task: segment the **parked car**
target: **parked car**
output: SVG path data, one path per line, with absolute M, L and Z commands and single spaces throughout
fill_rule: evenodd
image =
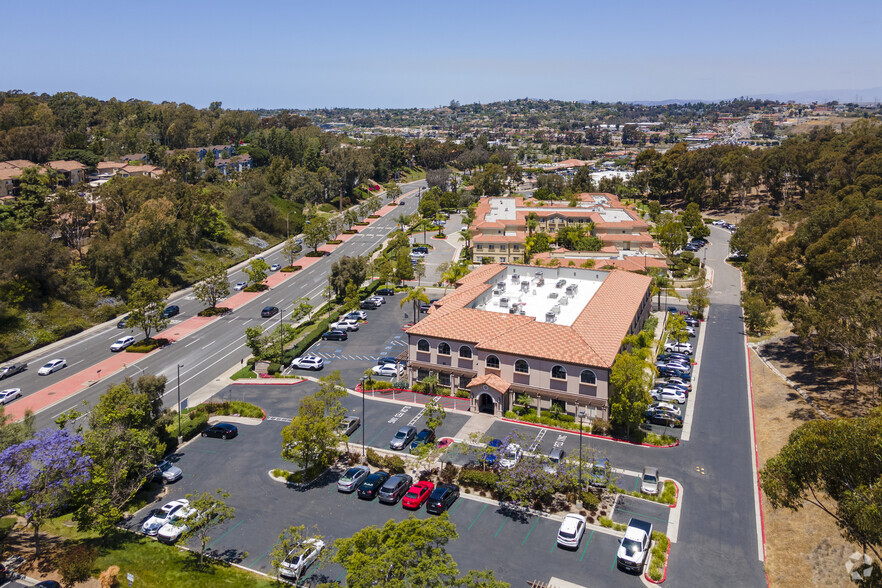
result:
M 359 331 L 359 325 L 357 320 L 344 319 L 330 324 L 330 329 L 334 330 L 345 331 Z
M 374 300 L 368 299 L 360 301 L 359 308 L 363 310 L 374 310 L 378 308 L 382 304 Z
M 609 460 L 605 458 L 602 458 L 593 463 L 589 463 L 587 469 L 589 474 L 588 477 L 588 482 L 590 486 L 605 488 L 612 473 L 609 464 Z
M 379 490 L 378 495 L 379 502 L 389 504 L 396 504 L 413 484 L 413 480 L 411 476 L 406 474 L 395 474 L 388 479 Z
M 670 386 L 681 387 L 686 390 L 691 391 L 692 389 L 692 383 L 680 378 L 672 377 L 674 378 L 668 378 L 665 383 Z
M 691 344 L 687 342 L 683 343 L 678 342 L 669 340 L 665 344 L 665 351 L 673 351 L 681 353 L 691 354 L 693 353 L 693 349 Z
M 310 355 L 294 358 L 291 362 L 290 367 L 293 369 L 302 369 L 318 371 L 323 369 L 324 361 L 322 357 Z
M 673 359 L 678 359 L 682 360 L 687 363 L 691 363 L 691 358 L 688 354 L 673 352 L 658 354 L 657 360 L 666 361 Z
M 367 314 L 363 311 L 359 310 L 355 310 L 346 315 L 348 320 L 367 320 Z
M 672 361 L 670 362 L 662 362 L 656 363 L 656 367 L 659 371 L 660 374 L 662 370 L 674 370 L 686 372 L 691 371 L 691 367 L 685 364 L 678 362 Z
M 165 318 L 170 318 L 179 314 L 180 310 L 179 306 L 175 305 L 171 305 L 166 307 L 163 311 L 162 316 Z
M 236 291 L 241 291 L 245 289 L 243 288 L 246 288 L 248 284 L 246 281 L 240 281 L 242 282 L 237 282 L 234 287 L 235 292 Z
M 679 404 L 685 404 L 687 397 L 683 391 L 665 388 L 667 389 L 652 389 L 650 392 L 650 396 L 655 400 L 663 402 L 675 402 Z
M 502 440 L 495 438 L 487 442 L 487 449 L 482 458 L 484 463 L 489 466 L 494 466 L 498 460 L 498 456 L 500 449 L 504 444 Z
M 396 450 L 401 450 L 408 445 L 414 438 L 416 434 L 416 429 L 412 426 L 405 426 L 400 428 L 394 437 L 390 442 L 391 449 Z
M 386 364 L 381 366 L 374 366 L 371 370 L 373 374 L 384 377 L 399 378 L 403 376 L 405 370 L 403 366 L 397 366 L 394 364 Z
M 679 406 L 676 404 L 668 402 L 655 401 L 647 408 L 650 410 L 655 410 L 668 412 L 678 417 L 682 417 L 682 412 Z
M 270 271 L 274 271 L 272 272 L 278 271 L 282 268 L 281 264 L 275 263 L 270 266 Z
M 415 510 L 420 508 L 423 503 L 427 501 L 435 486 L 432 482 L 426 481 L 421 481 L 411 486 L 402 499 L 402 507 Z
M 279 313 L 279 308 L 275 306 L 267 306 L 262 309 L 261 314 L 261 318 L 270 318 L 274 316 Z
M 280 577 L 287 580 L 299 580 L 303 575 L 306 570 L 319 556 L 326 545 L 323 540 L 313 537 L 308 537 L 293 548 L 279 565 L 278 572 Z
M 371 473 L 357 488 L 357 493 L 359 498 L 362 499 L 372 500 L 377 494 L 381 488 L 391 476 L 389 473 L 382 471 Z
M 350 493 L 356 490 L 361 483 L 371 474 L 369 466 L 363 465 L 358 465 L 348 469 L 341 478 L 337 481 L 337 488 L 339 492 Z
M 182 469 L 165 460 L 161 460 L 156 466 L 155 469 L 148 474 L 148 481 L 160 481 L 164 483 L 172 483 L 182 478 Z
M 190 530 L 190 525 L 195 523 L 194 516 L 198 513 L 194 508 L 184 507 L 172 514 L 168 522 L 160 528 L 157 534 L 157 540 L 167 543 L 174 543 L 184 534 Z
M 360 418 L 355 416 L 350 416 L 348 417 L 344 417 L 336 427 L 338 434 L 350 436 L 360 427 Z
M 460 494 L 460 490 L 458 486 L 453 484 L 439 484 L 431 493 L 426 503 L 426 512 L 432 514 L 440 514 L 451 507 L 453 503 L 457 500 Z
M 231 438 L 236 437 L 238 433 L 237 426 L 227 423 L 218 423 L 202 431 L 201 436 L 204 437 L 209 437 L 220 438 L 225 440 Z
M 181 509 L 189 506 L 189 502 L 186 498 L 169 502 L 159 508 L 152 510 L 149 514 L 147 520 L 143 523 L 141 528 L 142 532 L 148 535 L 155 535 L 159 530 L 163 526 L 171 519 L 172 514 Z
M 699 326 L 701 322 L 697 319 L 693 317 L 687 317 L 684 319 L 688 327 L 689 326 L 695 328 Z
M 500 467 L 508 469 L 514 468 L 519 462 L 522 457 L 523 453 L 519 444 L 511 443 L 505 447 L 499 462 Z
M 366 300 L 371 300 L 379 303 L 380 304 L 385 304 L 386 302 L 385 298 L 381 296 L 377 295 L 375 295 L 370 297 Z
M 376 294 L 382 296 L 390 296 L 390 297 L 395 295 L 395 290 L 391 288 L 381 288 L 376 291 Z
M 657 495 L 659 491 L 659 483 L 658 468 L 649 466 L 644 468 L 641 478 L 641 493 L 652 495 Z
M 431 429 L 424 427 L 416 436 L 410 445 L 411 454 L 418 448 L 423 445 L 429 444 L 433 444 L 436 438 L 436 433 Z
M 548 463 L 545 464 L 544 469 L 550 474 L 557 474 L 566 456 L 566 452 L 563 448 L 555 447 L 551 449 L 548 455 Z
M 27 363 L 23 362 L 17 362 L 15 363 L 7 364 L 6 366 L 0 367 L 0 380 L 4 379 L 11 376 L 24 371 L 27 367 Z
M 571 513 L 566 515 L 559 529 L 557 539 L 557 545 L 561 547 L 573 549 L 577 549 L 585 530 L 587 522 L 585 517 L 578 514 Z
M 127 336 L 120 338 L 116 341 L 110 346 L 110 351 L 115 352 L 122 351 L 133 344 L 136 339 L 132 336 Z
M 673 368 L 663 367 L 658 367 L 657 365 L 658 369 L 658 373 L 660 377 L 676 377 L 687 381 L 691 380 L 691 371 L 689 370 Z
M 627 526 L 624 537 L 621 541 L 617 553 L 617 567 L 629 572 L 641 573 L 645 566 L 651 543 L 652 529 L 652 524 L 644 521 L 632 518 Z
M 656 409 L 649 409 L 645 414 L 646 421 L 652 423 L 674 428 L 678 428 L 683 426 L 683 420 L 681 416 L 677 416 L 669 412 Z
M 125 315 L 127 316 L 122 317 L 117 324 L 117 328 L 121 329 L 126 328 L 129 319 L 129 315 Z
M 349 338 L 345 331 L 335 330 L 331 330 L 322 334 L 321 339 L 324 340 L 328 340 L 345 341 Z
M 407 365 L 407 359 L 398 359 L 395 357 L 387 356 L 377 358 L 377 365 L 396 364 L 403 366 Z
M 67 366 L 66 360 L 62 358 L 57 358 L 59 359 L 54 359 L 48 362 L 44 365 L 38 370 L 38 375 L 49 375 Z
M 0 404 L 6 404 L 11 402 L 18 398 L 21 398 L 22 396 L 20 388 L 11 388 L 0 391 Z

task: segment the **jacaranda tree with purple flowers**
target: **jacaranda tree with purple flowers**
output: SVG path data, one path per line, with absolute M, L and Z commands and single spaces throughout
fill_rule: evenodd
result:
M 88 480 L 92 459 L 83 454 L 81 448 L 84 439 L 68 431 L 43 429 L 33 439 L 9 447 L 0 453 L 0 513 L 5 514 L 15 512 L 24 518 L 27 525 L 33 527 L 36 557 L 40 558 L 39 530 L 46 520 L 61 513 L 67 505 L 72 490 Z

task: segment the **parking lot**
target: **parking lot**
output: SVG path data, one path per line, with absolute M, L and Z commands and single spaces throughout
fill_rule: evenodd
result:
M 268 418 L 259 425 L 239 425 L 239 436 L 230 440 L 196 438 L 171 459 L 185 471 L 182 479 L 168 488 L 168 495 L 133 517 L 128 524 L 134 530 L 139 529 L 150 509 L 190 493 L 199 493 L 221 488 L 231 493 L 228 502 L 236 508 L 236 517 L 213 532 L 209 549 L 213 555 L 268 574 L 272 570 L 269 555 L 280 533 L 290 525 L 316 526 L 327 541 L 348 536 L 368 525 L 381 525 L 390 519 L 401 520 L 408 516 L 429 517 L 423 508 L 411 514 L 400 507 L 364 501 L 336 491 L 337 472 L 328 474 L 309 490 L 297 490 L 272 480 L 267 473 L 276 467 L 289 468 L 293 465 L 281 459 L 281 430 L 295 410 L 300 398 L 317 390 L 317 384 L 305 382 L 292 386 L 232 386 L 218 395 L 222 397 L 244 397 L 266 409 Z M 600 531 L 588 531 L 576 551 L 565 551 L 555 546 L 559 522 L 499 507 L 493 503 L 463 494 L 449 513 L 461 537 L 447 547 L 462 570 L 491 568 L 505 581 L 519 584 L 526 579 L 548 579 L 551 575 L 584 584 L 585 573 L 590 570 L 593 586 L 637 586 L 641 580 L 615 570 L 616 537 Z M 353 433 L 349 448 L 358 451 L 363 430 L 368 447 L 388 448 L 388 441 L 402 423 L 422 427 L 419 408 L 365 398 L 365 414 L 361 414 L 361 400 L 351 395 L 343 402 L 355 416 L 363 416 L 364 427 Z M 468 420 L 466 415 L 449 413 L 438 432 L 440 437 L 452 435 Z M 334 564 L 312 571 L 312 583 L 342 579 L 343 570 Z

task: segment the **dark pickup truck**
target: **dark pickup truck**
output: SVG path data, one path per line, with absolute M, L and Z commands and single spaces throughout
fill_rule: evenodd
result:
M 0 367 L 0 380 L 13 375 L 20 372 L 24 371 L 27 367 L 27 363 L 21 362 L 13 363 Z

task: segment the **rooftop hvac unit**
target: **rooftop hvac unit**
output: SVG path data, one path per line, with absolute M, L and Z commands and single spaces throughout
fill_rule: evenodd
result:
M 547 297 L 550 299 L 557 299 L 559 295 L 558 294 L 557 292 L 550 292 Z
M 545 322 L 549 323 L 553 323 L 556 322 L 556 315 L 552 312 L 547 312 L 545 316 Z
M 507 297 L 501 297 L 499 301 L 499 306 L 503 308 L 505 308 L 509 306 L 509 298 Z
M 528 281 L 522 281 L 520 285 L 520 289 L 524 292 L 528 292 L 530 288 L 530 282 Z
M 559 302 L 559 305 L 568 305 L 568 300 L 570 300 L 566 297 L 562 297 Z
M 574 296 L 577 292 L 578 288 L 578 284 L 571 284 L 566 287 L 566 293 L 571 296 Z
M 513 274 L 511 277 L 511 281 L 513 284 L 517 284 L 520 280 L 520 278 L 519 274 Z
M 557 304 L 552 307 L 551 312 L 553 312 L 555 314 L 559 314 L 561 310 L 560 304 Z
M 492 293 L 493 296 L 498 296 L 505 292 L 504 291 L 503 289 L 494 289 Z
M 513 306 L 509 308 L 509 314 L 517 314 L 518 312 L 518 308 L 517 306 Z
M 518 314 L 521 315 L 525 315 L 525 307 L 520 305 Z
M 538 279 L 543 277 L 544 273 L 545 272 L 539 271 L 538 270 L 535 274 L 535 277 Z
M 540 276 L 539 276 L 536 281 L 536 283 L 537 287 L 541 287 L 544 286 L 544 278 L 543 278 Z
M 505 291 L 506 287 L 506 283 L 504 280 L 502 281 L 497 282 L 496 287 L 498 289 L 502 291 Z
M 559 279 L 556 284 L 555 287 L 557 288 L 561 288 L 565 286 L 566 284 L 566 280 L 564 279 Z

